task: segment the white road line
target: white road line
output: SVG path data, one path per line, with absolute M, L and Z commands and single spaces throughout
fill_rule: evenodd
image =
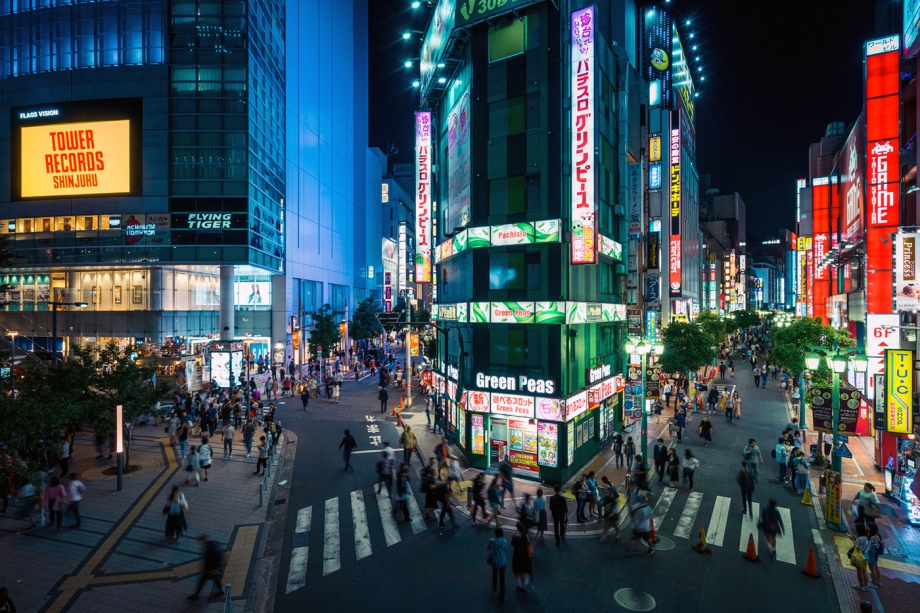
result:
M 361 490 L 351 491 L 351 501 L 355 544 L 356 558 L 360 560 L 371 555 L 372 552 L 363 493 Z
M 743 519 L 740 540 L 739 551 L 746 552 L 749 537 L 752 533 L 754 536 L 755 551 L 759 551 L 759 536 L 756 524 L 756 518 L 759 518 L 760 506 L 758 502 L 753 502 L 753 516 L 755 519 L 752 519 L 749 514 L 744 514 Z
M 305 586 L 309 547 L 306 545 L 292 548 L 286 592 L 288 594 Z M 312 518 L 312 505 L 298 510 L 296 521 L 295 534 L 308 533 L 309 531 Z
M 708 531 L 706 535 L 707 544 L 721 547 L 723 545 L 731 499 L 727 497 L 717 496 L 716 501 L 708 527 Z
M 662 523 L 675 497 L 677 490 L 669 487 L 664 489 L 661 493 L 659 500 L 654 509 L 652 518 L 653 520 L 656 532 L 662 529 Z
M 407 500 L 408 509 L 410 514 L 411 526 L 414 534 L 418 534 L 428 528 L 422 516 L 417 500 L 413 494 L 410 494 Z
M 796 559 L 795 554 L 791 513 L 788 508 L 778 507 L 779 514 L 782 519 L 785 530 L 785 534 L 777 534 L 776 541 L 776 559 L 777 561 L 795 564 Z
M 332 498 L 325 501 L 324 534 L 323 575 L 324 577 L 341 568 L 340 554 L 339 511 L 338 498 Z
M 688 499 L 674 532 L 674 536 L 687 539 L 693 534 L 693 530 L 696 518 L 703 496 L 703 494 L 698 492 L 690 492 Z
M 354 451 L 353 450 L 352 455 L 361 454 L 368 454 L 372 453 L 381 454 L 382 452 L 382 448 L 379 449 L 374 449 L 358 451 Z
M 382 485 L 381 493 L 377 495 L 378 506 L 386 542 L 388 547 L 400 542 L 400 535 L 398 529 L 392 510 L 392 505 L 386 485 Z

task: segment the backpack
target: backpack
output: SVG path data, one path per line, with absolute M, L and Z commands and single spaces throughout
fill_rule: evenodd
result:
M 809 474 L 810 471 L 807 462 L 804 460 L 799 460 L 796 469 L 797 474 L 804 475 Z
M 576 480 L 573 484 L 571 488 L 571 493 L 576 496 L 577 496 L 578 492 L 578 487 L 580 483 L 580 481 Z
M 878 534 L 877 537 L 878 538 L 877 553 L 879 555 L 883 555 L 885 552 L 885 547 L 884 542 L 880 534 Z

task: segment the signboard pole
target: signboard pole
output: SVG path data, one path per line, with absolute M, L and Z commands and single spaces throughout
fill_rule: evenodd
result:
M 838 451 L 838 444 L 837 435 L 839 431 L 839 427 L 840 409 L 839 405 L 840 401 L 840 376 L 836 371 L 832 369 L 832 396 L 831 400 L 832 418 L 832 431 L 834 439 L 831 452 L 832 456 L 832 470 L 842 474 L 842 461 Z
M 643 462 L 648 462 L 648 417 L 646 408 L 647 386 L 647 375 L 646 371 L 647 365 L 647 353 L 641 353 L 641 380 L 642 384 L 641 407 L 641 430 L 640 434 L 642 459 Z
M 117 475 L 116 488 L 118 492 L 123 490 L 123 439 L 123 405 L 116 405 L 116 448 L 117 470 Z

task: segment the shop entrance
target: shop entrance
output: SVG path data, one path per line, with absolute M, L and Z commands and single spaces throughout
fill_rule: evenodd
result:
M 536 420 L 518 419 L 492 416 L 490 419 L 491 425 L 490 431 L 491 435 L 490 457 L 492 465 L 507 459 L 511 464 L 513 473 L 522 477 L 539 478 L 539 466 L 537 457 L 538 447 L 538 429 Z

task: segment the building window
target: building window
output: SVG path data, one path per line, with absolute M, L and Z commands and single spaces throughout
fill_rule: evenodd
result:
M 299 280 L 300 307 L 302 311 L 308 313 L 317 311 L 323 305 L 322 288 L 322 283 L 308 280 Z
M 498 101 L 489 105 L 489 134 L 492 139 L 524 132 L 531 129 L 540 128 L 540 92 L 531 92 L 525 95 L 513 97 Z
M 507 177 L 489 181 L 489 211 L 491 215 L 503 215 L 528 212 L 526 211 L 539 209 L 541 196 L 540 174 Z
M 337 313 L 344 313 L 345 309 L 348 292 L 348 287 L 342 285 L 330 284 L 332 312 Z
M 539 366 L 541 358 L 541 330 L 520 326 L 508 325 L 489 329 L 489 361 L 492 366 Z
M 509 253 L 494 253 L 489 255 L 489 277 L 490 289 L 495 290 L 530 289 L 539 289 L 541 285 L 541 279 L 542 273 L 540 252 L 513 252 Z
M 491 29 L 489 33 L 489 46 L 490 62 L 498 61 L 524 52 L 526 45 L 526 18 L 522 18 Z

